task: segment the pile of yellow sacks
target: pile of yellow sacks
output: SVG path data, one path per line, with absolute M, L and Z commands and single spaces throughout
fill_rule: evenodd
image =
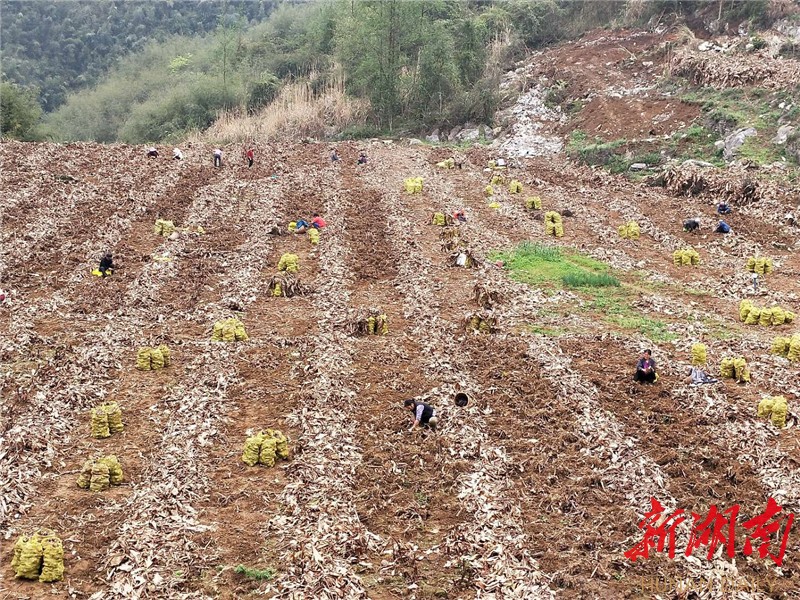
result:
M 320 233 L 318 229 L 313 227 L 308 230 L 308 237 L 312 245 L 318 245 L 320 237 Z
M 694 366 L 702 366 L 706 364 L 707 360 L 707 348 L 705 344 L 699 343 L 694 343 L 691 348 L 691 364 Z
M 788 411 L 788 404 L 785 396 L 775 396 L 773 397 L 766 397 L 761 400 L 758 406 L 758 417 L 763 418 L 770 418 L 773 425 L 779 428 L 785 427 L 786 423 L 786 418 Z
M 211 340 L 216 342 L 221 341 L 221 342 L 248 341 L 249 337 L 242 322 L 235 318 L 229 318 L 215 323 L 213 327 Z
M 503 185 L 505 182 L 505 178 L 502 174 L 498 173 L 492 175 L 490 182 L 491 185 Z
M 163 344 L 155 348 L 145 347 L 141 348 L 137 351 L 136 368 L 140 370 L 155 370 L 170 366 L 171 362 L 170 349 Z
M 108 438 L 113 433 L 118 433 L 123 431 L 122 413 L 120 408 L 116 402 L 111 402 L 97 406 L 91 410 L 91 435 L 96 438 Z
M 11 565 L 17 578 L 34 579 L 46 583 L 58 581 L 63 578 L 64 568 L 64 555 L 63 544 L 53 531 L 42 529 L 30 535 L 21 535 L 16 541 Z
M 157 219 L 155 223 L 154 230 L 154 234 L 165 236 L 163 237 L 168 237 L 174 232 L 176 228 L 172 220 Z
M 618 227 L 618 233 L 621 238 L 626 239 L 630 239 L 634 240 L 639 239 L 640 235 L 640 227 L 635 221 L 631 221 L 627 223 Z
M 109 455 L 98 459 L 90 459 L 85 461 L 77 480 L 78 487 L 95 492 L 103 491 L 107 489 L 112 485 L 120 485 L 123 481 L 123 473 L 121 465 L 119 461 L 115 455 Z
M 258 463 L 268 467 L 274 466 L 277 457 L 287 461 L 289 457 L 288 442 L 288 438 L 279 430 L 268 429 L 265 431 L 261 431 L 257 434 L 247 438 L 245 442 L 242 457 L 242 461 L 249 466 L 254 466 Z
M 406 193 L 410 194 L 421 193 L 423 190 L 423 177 L 413 177 L 405 179 L 404 184 L 405 189 Z
M 757 324 L 763 326 L 779 326 L 785 324 L 791 324 L 794 320 L 796 314 L 791 311 L 782 309 L 781 307 L 776 306 L 769 308 L 760 308 L 754 305 L 750 300 L 745 299 L 740 302 L 739 309 L 740 320 L 746 324 L 751 325 Z
M 563 237 L 564 234 L 562 218 L 558 212 L 554 211 L 547 211 L 544 217 L 546 234 L 555 236 L 556 237 Z
M 442 212 L 437 212 L 432 214 L 431 220 L 431 224 L 437 226 L 444 226 L 453 224 L 453 219 L 448 215 Z
M 540 197 L 537 196 L 533 197 L 528 197 L 525 201 L 525 205 L 527 209 L 536 209 L 538 210 L 542 208 L 542 201 Z
M 771 259 L 763 257 L 759 258 L 752 257 L 748 257 L 746 264 L 746 270 L 749 272 L 756 273 L 762 275 L 773 273 L 773 263 Z
M 688 248 L 680 249 L 673 252 L 673 264 L 676 266 L 694 266 L 698 265 L 700 261 L 700 257 L 698 252 L 689 246 Z
M 488 197 L 490 197 L 494 194 L 494 190 L 492 186 L 493 185 L 487 185 L 484 189 L 484 195 Z
M 285 271 L 291 273 L 296 273 L 299 269 L 299 259 L 297 255 L 290 253 L 284 253 L 281 257 L 278 264 L 278 271 Z
M 776 337 L 773 341 L 771 349 L 771 352 L 789 359 L 790 361 L 795 362 L 800 361 L 800 333 L 796 333 L 790 337 Z
M 455 167 L 455 162 L 453 158 L 452 157 L 447 159 L 443 161 L 436 163 L 437 168 L 452 169 Z
M 508 190 L 510 194 L 518 194 L 523 192 L 523 186 L 521 182 L 515 179 L 509 183 Z
M 750 382 L 750 372 L 745 359 L 741 357 L 734 358 L 730 357 L 722 358 L 720 365 L 720 371 L 721 377 L 726 378 L 735 379 L 739 383 Z

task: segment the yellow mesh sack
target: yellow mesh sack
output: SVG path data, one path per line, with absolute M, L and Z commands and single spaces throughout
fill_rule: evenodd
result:
M 236 325 L 228 321 L 223 325 L 222 336 L 222 342 L 234 342 L 236 339 Z
M 297 228 L 297 224 L 296 221 L 290 221 L 288 225 L 288 229 L 289 233 L 294 233 Z
M 262 432 L 247 438 L 244 445 L 242 456 L 242 461 L 247 465 L 251 467 L 256 465 L 259 460 L 259 456 L 262 443 L 264 436 Z
M 440 212 L 435 212 L 432 217 L 432 224 L 436 226 L 444 226 L 446 222 L 444 213 Z
M 776 306 L 772 308 L 772 313 L 771 324 L 777 326 L 783 325 L 785 323 L 785 319 L 786 313 L 781 307 Z
M 526 198 L 525 203 L 526 208 L 531 209 L 537 209 L 537 210 L 542 208 L 542 201 L 540 197 L 536 196 Z
M 487 185 L 484 189 L 484 195 L 488 197 L 492 196 L 494 194 L 494 190 L 492 186 L 491 185 Z
M 136 368 L 140 370 L 151 370 L 151 348 L 144 347 L 137 350 L 136 363 Z
M 760 418 L 766 418 L 771 415 L 774 403 L 774 397 L 765 397 L 758 403 L 757 416 Z
M 786 356 L 790 361 L 795 362 L 800 361 L 800 334 L 793 334 L 789 340 L 789 347 Z
M 284 253 L 281 257 L 278 264 L 278 271 L 286 271 L 292 273 L 296 273 L 299 269 L 299 259 L 296 254 L 288 253 Z
M 275 452 L 277 457 L 283 460 L 288 460 L 289 458 L 288 438 L 279 430 L 272 430 L 272 436 L 276 441 L 276 448 Z
M 786 418 L 788 411 L 788 404 L 786 398 L 783 396 L 777 396 L 773 398 L 774 402 L 772 408 L 771 419 L 772 423 L 775 427 L 782 428 L 786 426 Z
M 790 349 L 791 343 L 791 338 L 787 337 L 779 336 L 774 338 L 772 343 L 770 353 L 778 355 L 785 357 L 787 357 Z
M 423 177 L 412 177 L 404 180 L 404 187 L 407 194 L 413 194 L 422 192 L 423 188 Z
M 14 551 L 14 556 L 12 559 L 12 566 L 15 572 L 15 577 L 27 579 L 38 579 L 41 572 L 43 557 L 43 547 L 41 539 L 37 532 L 27 536 L 20 536 L 15 544 Z
M 748 257 L 746 263 L 746 271 L 751 272 L 755 272 L 756 266 L 756 259 L 753 257 Z
M 96 438 L 106 438 L 111 436 L 109 428 L 108 416 L 104 408 L 100 407 L 92 408 L 91 415 L 91 435 Z
M 115 455 L 107 455 L 99 460 L 108 468 L 110 485 L 121 485 L 124 479 L 122 467 L 118 459 Z
M 163 369 L 165 365 L 165 362 L 161 351 L 157 348 L 151 350 L 151 355 L 150 353 L 151 361 L 151 369 Z
M 84 489 L 88 489 L 90 484 L 93 461 L 90 459 L 84 462 L 80 473 L 77 479 L 77 487 Z
M 761 310 L 754 306 L 750 308 L 744 321 L 745 324 L 750 325 L 754 325 L 759 323 Z
M 762 308 L 760 312 L 758 324 L 762 326 L 767 326 L 771 325 L 772 319 L 772 308 Z
M 521 182 L 513 178 L 509 185 L 508 190 L 510 194 L 518 194 L 523 192 L 523 186 Z
M 308 236 L 309 240 L 312 245 L 318 245 L 320 238 L 320 234 L 319 230 L 315 228 L 308 229 Z
M 388 332 L 388 318 L 386 314 L 382 314 L 376 317 L 375 330 L 376 335 L 386 335 Z
M 163 358 L 164 367 L 169 367 L 171 364 L 171 354 L 170 350 L 167 345 L 162 344 L 157 347 L 157 350 L 160 351 Z
M 690 253 L 686 250 L 684 250 L 681 255 L 681 264 L 684 266 L 690 266 L 692 261 L 692 258 Z
M 110 475 L 108 466 L 102 462 L 96 460 L 92 466 L 92 470 L 89 489 L 93 492 L 98 492 L 106 490 L 110 487 Z
M 792 324 L 795 318 L 795 313 L 789 310 L 785 310 L 785 324 Z
M 249 340 L 249 336 L 246 332 L 244 325 L 240 321 L 236 320 L 234 327 L 234 331 L 235 341 L 240 341 L 245 342 Z
M 741 383 L 744 382 L 750 382 L 750 372 L 745 359 L 743 357 L 739 357 L 734 359 L 733 363 L 734 367 L 734 375 L 737 381 Z
M 695 366 L 701 366 L 706 364 L 707 360 L 707 348 L 704 344 L 698 343 L 694 343 L 691 348 L 691 364 Z
M 745 300 L 740 301 L 739 308 L 739 314 L 740 320 L 744 322 L 746 319 L 748 314 L 753 307 L 753 305 L 751 301 L 745 299 Z
M 735 374 L 734 359 L 730 357 L 725 357 L 727 358 L 723 358 L 720 364 L 720 373 L 723 378 L 734 378 Z
M 122 412 L 119 406 L 116 402 L 111 402 L 103 405 L 101 405 L 107 416 L 109 429 L 110 433 L 118 433 L 123 431 Z
M 265 436 L 262 440 L 259 452 L 258 463 L 267 467 L 271 467 L 274 466 L 276 459 L 276 454 L 277 440 L 270 436 Z
M 213 341 L 219 342 L 223 341 L 222 336 L 223 331 L 224 327 L 224 322 L 219 321 L 214 323 L 211 339 Z
M 62 540 L 54 535 L 48 535 L 42 539 L 42 569 L 39 578 L 39 582 L 48 583 L 58 581 L 63 578 L 64 568 L 64 552 Z

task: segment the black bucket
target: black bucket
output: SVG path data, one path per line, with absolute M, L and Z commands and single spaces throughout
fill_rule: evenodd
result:
M 455 395 L 455 404 L 460 407 L 464 407 L 469 403 L 469 398 L 467 394 L 462 392 L 460 392 Z

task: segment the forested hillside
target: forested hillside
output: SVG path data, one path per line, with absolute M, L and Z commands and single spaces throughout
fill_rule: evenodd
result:
M 44 110 L 51 111 L 63 103 L 68 94 L 95 83 L 120 56 L 141 51 L 149 42 L 171 34 L 193 35 L 205 33 L 214 29 L 223 17 L 244 19 L 248 22 L 257 22 L 265 18 L 276 4 L 276 0 L 175 0 L 151 1 L 89 0 L 58 2 L 50 0 L 32 0 L 20 1 L 0 0 L 3 76 L 18 84 L 37 87 L 40 91 L 39 98 Z
M 595 27 L 672 23 L 677 20 L 714 21 L 717 27 L 756 26 L 768 17 L 767 0 L 728 2 L 721 0 L 511 0 L 504 2 L 321 0 L 317 2 L 108 2 L 36 2 L 3 4 L 3 77 L 14 83 L 39 86 L 45 127 L 19 134 L 34 107 L 19 119 L 3 118 L 5 136 L 67 140 L 123 141 L 133 143 L 174 140 L 208 127 L 222 115 L 251 116 L 283 93 L 282 105 L 329 95 L 335 97 L 324 110 L 327 127 L 347 137 L 468 122 L 491 123 L 500 102 L 500 76 L 531 50 L 573 38 Z M 6 84 L 4 95 L 14 94 L 23 106 L 26 95 Z M 355 98 L 358 108 L 343 105 Z M 340 111 L 349 115 L 337 121 Z

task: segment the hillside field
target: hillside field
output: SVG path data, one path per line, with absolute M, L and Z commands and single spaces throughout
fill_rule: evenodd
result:
M 796 233 L 757 218 L 764 205 L 735 207 L 731 236 L 683 233 L 681 218 L 699 211 L 710 222 L 715 204 L 671 195 L 558 159 L 513 160 L 504 177 L 521 181 L 524 193 L 512 196 L 502 184 L 486 199 L 488 149 L 469 149 L 462 170 L 434 166 L 451 153 L 445 148 L 354 142 L 339 145 L 341 164 L 330 163 L 327 145 L 259 146 L 254 168 L 242 167 L 235 148 L 222 170 L 209 165 L 210 148 L 192 147 L 183 162 L 147 160 L 141 147 L 2 143 L 2 285 L 11 295 L 2 308 L 2 448 L 0 456 L 3 597 L 247 598 L 257 596 L 303 598 L 648 598 L 647 578 L 723 578 L 757 583 L 754 598 L 796 594 L 798 534 L 791 530 L 782 571 L 738 552 L 733 576 L 727 558 L 670 561 L 663 552 L 632 564 L 624 555 L 642 536 L 637 526 L 653 496 L 668 507 L 704 512 L 740 504 L 740 521 L 762 511 L 770 495 L 788 510 L 798 508 L 797 366 L 769 352 L 773 336 L 791 334 L 798 326 L 748 326 L 737 318 L 740 298 L 798 311 Z M 51 527 L 65 541 L 65 579 L 52 585 L 13 579 L 12 539 L 36 527 Z M 567 287 L 548 270 L 511 270 L 509 253 L 526 241 L 561 247 L 573 266 L 603 270 L 621 282 L 614 288 Z M 708 346 L 708 371 L 716 376 L 722 356 L 746 356 L 753 382 L 692 387 L 686 383 L 691 344 L 702 340 Z M 240 458 L 247 432 L 278 427 L 289 435 L 291 459 L 272 468 L 244 466 Z M 468 220 L 457 232 L 483 264 L 473 269 L 452 266 L 440 239 L 443 229 L 430 224 L 432 212 L 464 208 Z M 124 467 L 125 483 L 100 494 L 77 488 L 75 481 L 84 460 L 98 453 L 116 453 Z M 292 298 L 272 298 L 266 287 L 285 251 L 299 255 L 301 280 L 312 293 Z M 480 310 L 472 296 L 476 284 L 498 293 L 496 333 L 465 333 L 464 318 Z M 113 399 L 123 408 L 124 431 L 102 440 L 90 437 L 90 408 Z M 356 308 L 378 307 L 389 316 L 389 334 L 353 337 L 346 331 Z M 437 432 L 408 433 L 407 397 L 429 398 L 441 416 Z M 303 235 L 271 235 L 272 227 L 320 211 L 329 223 L 316 247 Z M 761 395 L 781 393 L 790 403 L 789 427 L 780 431 L 755 414 Z M 136 349 L 161 343 L 172 348 L 172 366 L 155 372 L 135 369 Z M 750 289 L 744 261 L 757 248 L 777 264 L 756 297 Z M 212 323 L 230 315 L 242 319 L 251 340 L 232 344 L 209 341 Z M 631 381 L 636 358 L 651 346 L 661 374 L 653 387 Z M 546 238 L 541 212 L 568 209 L 563 238 Z M 696 267 L 674 267 L 671 251 L 691 243 L 702 259 Z M 104 250 L 112 250 L 119 269 L 108 279 L 89 274 Z M 170 240 L 152 233 L 157 217 L 191 229 Z M 634 218 L 643 230 L 639 241 L 619 239 L 616 227 Z M 406 194 L 404 179 L 423 177 L 422 193 Z M 543 211 L 526 210 L 525 197 L 540 196 Z M 366 168 L 354 165 L 362 147 L 371 157 Z M 452 402 L 459 390 L 470 395 L 466 408 Z M 265 580 L 237 571 L 239 565 L 258 570 Z

